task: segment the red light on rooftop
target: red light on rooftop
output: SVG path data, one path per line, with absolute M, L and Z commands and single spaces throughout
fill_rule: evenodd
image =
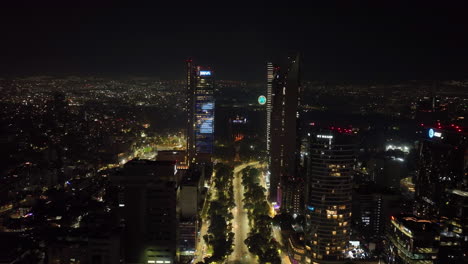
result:
M 315 122 L 312 122 L 311 125 L 314 126 L 315 126 Z
M 456 130 L 459 132 L 462 132 L 462 130 L 460 129 Z
M 424 126 L 424 124 L 422 123 L 419 125 Z

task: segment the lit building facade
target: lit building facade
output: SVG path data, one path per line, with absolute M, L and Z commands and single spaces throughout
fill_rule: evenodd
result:
M 296 263 L 311 263 L 310 258 L 307 253 L 308 252 L 307 248 L 305 244 L 305 237 L 303 233 L 294 233 L 290 235 L 287 241 L 287 243 L 288 251 L 290 256 L 295 262 Z
M 414 212 L 417 216 L 436 221 L 439 227 L 440 244 L 438 256 L 439 263 L 464 263 L 468 261 L 468 164 L 467 135 L 465 129 L 454 124 L 444 125 L 438 123 L 430 127 L 421 127 L 422 138 L 419 148 L 419 166 L 414 178 L 415 190 L 415 202 Z
M 415 196 L 417 202 L 416 214 L 421 215 L 439 215 L 439 210 L 445 202 L 444 195 L 447 189 L 453 189 L 466 190 L 468 186 L 467 166 L 468 162 L 466 135 L 461 133 L 460 129 L 456 127 L 452 129 L 440 125 L 435 128 L 430 127 L 421 129 L 423 137 L 419 147 L 419 162 L 418 171 L 414 180 L 415 186 Z
M 200 226 L 199 213 L 203 204 L 203 197 L 202 192 L 204 189 L 204 165 L 193 164 L 186 172 L 178 188 L 177 195 L 179 222 L 178 229 L 179 233 L 178 244 L 178 248 L 180 256 L 180 263 L 190 263 L 193 259 L 195 255 L 195 250 L 197 243 L 201 240 L 197 240 L 198 229 Z
M 301 87 L 300 82 L 300 56 L 297 54 L 293 56 L 289 56 L 285 66 L 273 68 L 272 93 L 272 105 L 270 135 L 271 142 L 269 154 L 270 154 L 270 186 L 269 195 L 270 201 L 274 203 L 283 210 L 282 202 L 280 198 L 282 190 L 288 187 L 282 180 L 291 177 L 295 177 L 297 166 L 299 145 L 300 141 L 298 135 L 298 127 L 300 96 Z
M 454 189 L 455 190 L 448 190 L 445 197 L 446 201 L 445 205 L 441 208 L 441 215 L 439 223 L 440 225 L 440 245 L 438 258 L 440 262 L 438 263 L 468 263 L 468 192 Z
M 360 234 L 368 241 L 381 241 L 383 236 L 385 236 L 385 228 L 386 228 L 391 215 L 395 215 L 401 212 L 401 207 L 402 201 L 399 195 L 395 194 L 382 192 L 373 184 L 361 184 L 359 188 L 354 190 L 352 202 L 352 221 L 354 225 L 353 229 Z
M 178 243 L 179 243 L 178 248 L 180 255 L 180 263 L 190 263 L 193 259 L 195 255 L 196 246 L 197 240 L 197 221 L 193 220 L 192 221 L 186 220 L 188 221 L 180 221 L 178 227 L 179 232 L 179 236 Z
M 186 108 L 188 117 L 187 124 L 187 164 L 210 162 L 213 151 L 214 137 L 214 128 L 215 106 L 213 70 L 199 66 L 194 66 L 192 60 L 187 60 L 187 104 Z
M 437 258 L 440 237 L 439 237 L 436 224 L 428 220 L 409 215 L 407 216 L 403 215 L 401 216 L 392 216 L 390 222 L 387 235 L 388 241 L 386 252 L 386 263 L 393 264 L 404 264 L 408 263 L 417 264 L 422 264 L 443 263 L 445 262 L 438 262 L 438 256 Z
M 271 141 L 271 137 L 270 133 L 271 129 L 271 123 L 272 105 L 272 101 L 273 95 L 272 86 L 274 75 L 274 70 L 273 63 L 269 62 L 267 64 L 267 90 L 266 95 L 267 93 L 266 100 L 266 117 L 267 115 L 266 124 L 266 137 L 267 135 L 266 144 L 267 151 L 268 155 L 270 153 Z
M 298 215 L 302 214 L 304 206 L 304 194 L 303 196 L 304 188 L 305 183 L 303 178 L 290 176 L 291 177 L 284 177 L 282 180 L 281 200 L 282 202 L 282 212 L 287 213 L 293 215 Z
M 349 240 L 350 235 L 352 191 L 352 177 L 356 160 L 356 150 L 357 146 L 352 135 L 324 129 L 320 129 L 309 134 L 310 140 L 308 157 L 307 180 L 306 197 L 305 201 L 306 206 L 305 211 L 307 222 L 307 232 L 309 245 L 311 249 L 311 257 L 313 263 L 331 263 L 344 260 Z

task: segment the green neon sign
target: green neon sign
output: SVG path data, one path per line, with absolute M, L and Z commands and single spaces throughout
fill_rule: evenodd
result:
M 258 97 L 258 102 L 260 105 L 264 105 L 266 102 L 266 97 L 262 95 Z

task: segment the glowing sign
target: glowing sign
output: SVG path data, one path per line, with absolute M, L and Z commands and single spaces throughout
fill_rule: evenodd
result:
M 311 206 L 307 206 L 307 209 L 310 211 L 315 211 L 315 207 Z
M 317 135 L 317 138 L 319 138 L 332 139 L 333 137 L 333 135 Z
M 262 95 L 258 97 L 258 102 L 260 105 L 264 105 L 266 102 L 266 97 Z
M 434 130 L 432 128 L 430 129 L 429 130 L 428 134 L 429 138 L 433 138 L 434 134 Z
M 213 133 L 213 121 L 212 119 L 208 119 L 203 122 L 202 123 L 200 127 L 200 133 L 205 134 L 209 134 Z
M 241 124 L 245 124 L 247 123 L 247 119 L 245 118 L 243 119 L 236 119 L 232 120 L 232 123 Z
M 431 129 L 429 129 L 428 134 L 429 138 L 438 137 L 440 138 L 442 135 L 442 133 L 434 131 L 431 127 Z
M 213 103 L 206 103 L 202 105 L 202 110 L 212 110 L 214 105 Z
M 202 76 L 211 76 L 211 71 L 199 71 L 199 75 Z

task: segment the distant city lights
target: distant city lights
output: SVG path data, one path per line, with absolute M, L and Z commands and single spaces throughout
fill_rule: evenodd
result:
M 387 150 L 385 151 L 394 150 L 399 150 L 405 153 L 409 153 L 410 148 L 409 147 L 405 145 L 399 145 L 401 146 L 390 144 L 388 145 L 387 145 L 385 149 Z

